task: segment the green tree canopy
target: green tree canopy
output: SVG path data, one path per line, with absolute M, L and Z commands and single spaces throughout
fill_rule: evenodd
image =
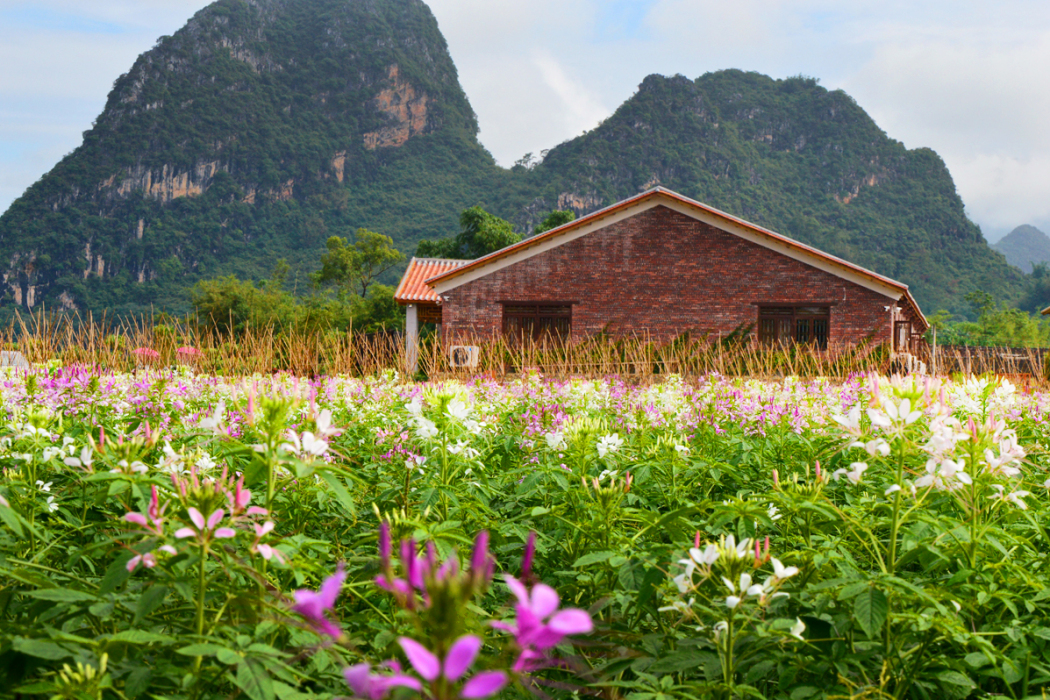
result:
M 574 211 L 558 210 L 553 210 L 532 230 L 534 235 L 553 229 L 575 220 L 576 217 Z
M 509 246 L 520 241 L 522 237 L 514 232 L 512 224 L 489 213 L 479 206 L 475 206 L 463 211 L 460 217 L 461 232 L 455 236 L 434 241 L 428 240 L 420 241 L 415 254 L 420 257 L 439 257 L 463 259 L 475 259 Z
M 321 257 L 322 268 L 314 275 L 314 280 L 321 285 L 336 285 L 341 291 L 352 293 L 359 289 L 361 297 L 367 297 L 369 288 L 379 276 L 404 259 L 404 255 L 393 247 L 392 238 L 360 227 L 356 232 L 354 245 L 349 244 L 347 239 L 337 236 L 330 237 L 326 243 L 327 251 Z

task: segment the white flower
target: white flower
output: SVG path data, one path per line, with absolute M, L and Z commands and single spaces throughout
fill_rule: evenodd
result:
M 406 404 L 405 407 L 408 412 L 414 416 L 420 416 L 422 412 L 423 407 L 421 402 L 418 397 L 413 399 L 410 403 Z
M 43 454 L 42 460 L 45 462 L 50 461 L 52 458 L 62 454 L 62 448 L 56 447 L 48 447 L 44 449 Z
M 224 400 L 220 400 L 211 417 L 201 419 L 199 423 L 199 427 L 204 430 L 208 430 L 219 431 L 224 419 L 226 406 Z
M 618 470 L 603 470 L 600 474 L 598 478 L 599 482 L 603 482 L 607 477 L 614 479 L 618 474 Z
M 410 455 L 406 461 L 411 471 L 412 468 L 417 468 L 420 474 L 424 474 L 423 466 L 426 462 L 427 458 L 420 455 Z
M 713 629 L 715 636 L 716 641 L 718 641 L 722 632 L 724 632 L 727 628 L 729 624 L 725 621 L 720 621 L 713 626 Z
M 421 439 L 428 440 L 434 437 L 439 433 L 435 423 L 424 417 L 419 417 L 417 420 L 417 426 L 416 433 Z
M 304 432 L 302 436 L 302 447 L 303 451 L 315 457 L 320 457 L 328 450 L 329 446 L 326 441 L 310 432 Z
M 889 487 L 885 490 L 884 495 L 887 496 L 891 495 L 891 494 L 901 490 L 901 486 L 896 484 Z
M 861 480 L 863 473 L 867 470 L 868 466 L 865 462 L 855 462 L 850 465 L 850 469 L 837 469 L 832 476 L 837 482 L 841 476 L 845 475 L 851 483 L 858 484 Z
M 774 568 L 774 578 L 781 580 L 789 578 L 797 574 L 799 570 L 794 566 L 784 567 L 780 561 L 775 558 L 770 558 Z
M 996 500 L 1008 501 L 1022 510 L 1027 510 L 1027 505 L 1022 499 L 1031 493 L 1023 490 L 1014 491 L 1007 493 L 1004 492 L 1004 486 L 997 484 L 993 484 L 992 488 L 996 489 L 997 493 L 989 497 Z
M 877 455 L 885 457 L 890 454 L 891 449 L 889 444 L 882 438 L 876 438 L 866 443 L 859 441 L 852 444 L 851 447 L 864 449 L 867 453 L 873 457 Z
M 85 446 L 81 451 L 79 457 L 68 457 L 63 460 L 66 465 L 74 467 L 90 468 L 93 463 L 93 449 L 89 446 Z
M 564 434 L 560 432 L 552 432 L 545 435 L 545 439 L 549 449 L 555 451 L 564 450 L 566 447 L 566 442 Z
M 782 518 L 777 508 L 774 504 L 769 504 L 767 511 L 769 517 L 772 521 L 776 521 Z
M 315 421 L 318 437 L 325 437 L 336 434 L 339 430 L 332 428 L 331 417 L 331 411 L 328 409 L 323 409 L 318 415 Z
M 609 453 L 615 453 L 623 446 L 624 440 L 616 433 L 604 435 L 597 444 L 597 450 L 600 458 L 604 458 Z
M 46 483 L 41 480 L 37 480 L 35 483 L 39 489 L 44 492 L 50 492 L 51 487 L 54 482 L 48 482 Z
M 846 429 L 847 433 L 857 436 L 862 434 L 860 423 L 861 409 L 859 403 L 854 405 L 847 415 L 843 415 L 839 413 L 832 415 L 832 419 Z
M 54 512 L 58 510 L 59 506 L 55 501 L 55 496 L 48 496 L 46 503 L 49 512 Z
M 735 596 L 728 596 L 726 599 L 726 606 L 730 609 L 734 609 L 740 602 L 742 598 Z
M 961 606 L 957 601 L 953 600 L 950 601 L 957 612 L 961 612 Z
M 688 576 L 685 572 L 673 578 L 672 580 L 677 587 L 680 593 L 684 593 L 689 590 L 691 582 L 691 571 Z
M 802 634 L 806 628 L 805 624 L 798 618 L 796 618 L 796 624 L 791 627 L 789 631 L 790 635 L 800 640 L 800 641 L 804 641 Z
M 464 402 L 457 398 L 449 402 L 446 410 L 451 417 L 459 421 L 464 421 L 468 416 L 471 410 Z
M 676 452 L 680 457 L 685 458 L 690 452 L 690 448 L 684 445 L 676 444 L 674 448 Z
M 719 551 L 717 546 L 713 544 L 709 544 L 703 551 L 697 548 L 691 548 L 689 552 L 691 559 L 701 566 L 711 566 L 719 557 Z

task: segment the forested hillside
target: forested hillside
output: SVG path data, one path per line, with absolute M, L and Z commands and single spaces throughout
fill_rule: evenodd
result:
M 217 0 L 172 37 L 164 37 L 116 82 L 106 107 L 78 147 L 0 217 L 0 268 L 4 283 L 0 309 L 41 305 L 96 310 L 186 309 L 188 288 L 197 280 L 231 272 L 247 278 L 267 277 L 279 257 L 293 265 L 289 284 L 305 286 L 304 272 L 315 268 L 329 235 L 348 236 L 361 226 L 390 236 L 409 254 L 418 240 L 455 233 L 460 211 L 477 204 L 528 231 L 553 208 L 583 214 L 660 184 L 908 283 L 925 309 L 967 310 L 964 294 L 978 288 L 1010 301 L 1024 293 L 1025 277 L 989 247 L 965 212 L 943 161 L 929 149 L 908 150 L 888 137 L 849 96 L 804 78 L 780 80 L 729 69 L 697 78 L 649 76 L 615 114 L 590 132 L 553 148 L 542 162 L 501 170 L 477 140 L 477 123 L 436 22 L 420 0 Z

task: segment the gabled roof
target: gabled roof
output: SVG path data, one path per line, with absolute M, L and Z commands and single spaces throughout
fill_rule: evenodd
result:
M 656 187 L 603 209 L 500 250 L 433 275 L 424 281 L 439 294 L 556 247 L 657 206 L 664 206 L 770 249 L 899 301 L 905 298 L 906 304 L 913 309 L 924 326 L 928 328 L 928 323 L 908 290 L 907 285 L 802 243 L 661 187 Z
M 435 258 L 417 258 L 413 257 L 410 262 L 395 292 L 394 297 L 399 304 L 424 303 L 440 304 L 439 299 L 435 290 L 424 282 L 429 278 L 454 269 L 465 264 L 470 261 Z

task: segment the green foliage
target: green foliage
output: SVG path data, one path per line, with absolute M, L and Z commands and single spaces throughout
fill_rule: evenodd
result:
M 510 223 L 487 212 L 478 205 L 463 211 L 460 217 L 461 232 L 453 238 L 447 238 L 434 241 L 422 240 L 415 251 L 418 257 L 440 257 L 458 259 L 475 259 L 499 250 L 520 241 L 521 237 L 515 233 Z
M 533 228 L 533 235 L 535 235 L 558 227 L 575 220 L 576 216 L 573 211 L 555 210 L 549 213 L 542 221 Z
M 961 320 L 955 321 L 952 313 L 942 310 L 928 317 L 932 328 L 937 328 L 937 343 L 944 345 L 956 345 L 1006 347 L 1050 347 L 1050 322 L 1044 317 L 1032 315 L 1022 310 L 998 302 L 987 292 L 975 291 L 965 296 L 977 318 L 976 322 Z
M 361 296 L 367 298 L 369 289 L 379 276 L 392 268 L 404 259 L 404 254 L 394 249 L 391 238 L 360 227 L 356 233 L 356 239 L 354 245 L 349 245 L 346 239 L 335 236 L 329 238 L 326 244 L 327 252 L 321 256 L 322 269 L 313 276 L 319 285 L 334 284 L 344 293 L 351 292 L 354 288 L 359 287 Z

